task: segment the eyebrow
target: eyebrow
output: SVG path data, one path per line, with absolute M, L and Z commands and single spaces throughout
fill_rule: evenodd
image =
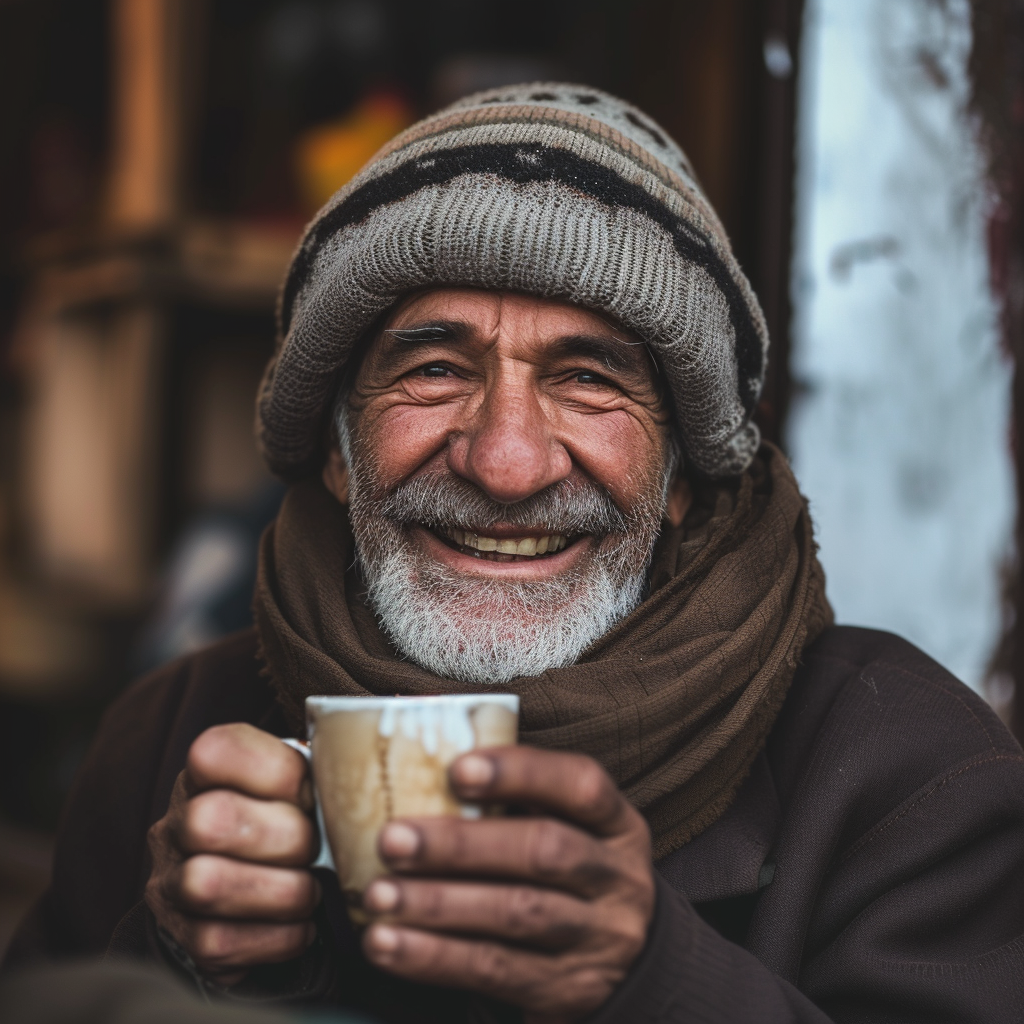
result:
M 635 374 L 641 371 L 641 361 L 632 356 L 631 350 L 645 347 L 642 341 L 629 341 L 623 338 L 595 335 L 580 335 L 565 336 L 558 340 L 553 347 L 555 353 L 564 357 L 578 357 L 591 359 L 604 365 L 610 370 Z
M 409 346 L 431 344 L 441 342 L 463 342 L 469 337 L 470 331 L 469 325 L 462 321 L 442 320 L 430 320 L 408 328 L 386 329 L 382 332 L 399 344 Z

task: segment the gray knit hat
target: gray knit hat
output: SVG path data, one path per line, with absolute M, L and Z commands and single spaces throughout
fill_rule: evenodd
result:
M 671 386 L 685 458 L 710 476 L 728 476 L 746 469 L 760 441 L 751 419 L 763 382 L 768 340 L 762 311 L 684 154 L 651 119 L 632 106 L 596 89 L 563 83 L 533 83 L 474 94 L 410 127 L 385 146 L 353 180 L 337 192 L 310 224 L 293 259 L 280 299 L 278 348 L 261 384 L 257 414 L 258 439 L 267 464 L 279 475 L 293 479 L 320 467 L 325 420 L 352 346 L 380 314 L 405 292 L 431 284 L 504 289 L 563 299 L 613 316 L 649 343 Z

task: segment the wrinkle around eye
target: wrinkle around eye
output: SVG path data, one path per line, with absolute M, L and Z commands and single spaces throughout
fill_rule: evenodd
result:
M 622 410 L 634 415 L 643 413 L 656 418 L 663 412 L 663 404 L 657 395 L 641 398 L 629 393 L 613 383 L 603 385 L 569 384 L 565 385 L 566 391 L 580 390 L 578 394 L 564 393 L 554 399 L 560 405 L 588 414 L 613 412 Z
M 381 391 L 381 397 L 389 395 L 420 405 L 431 405 L 464 400 L 475 393 L 475 389 L 461 377 L 451 374 L 444 377 L 433 377 L 408 375 L 399 380 L 395 385 Z

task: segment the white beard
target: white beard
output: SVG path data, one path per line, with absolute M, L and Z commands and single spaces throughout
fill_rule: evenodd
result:
M 659 480 L 651 481 L 647 496 L 629 516 L 621 513 L 597 484 L 556 486 L 515 505 L 499 505 L 463 479 L 452 477 L 415 480 L 387 494 L 377 482 L 372 461 L 353 444 L 339 415 L 341 447 L 349 469 L 349 511 L 359 563 L 371 605 L 383 629 L 401 655 L 442 677 L 474 684 L 494 685 L 576 663 L 585 650 L 640 604 L 676 461 L 673 457 Z M 584 555 L 577 568 L 541 581 L 507 581 L 458 572 L 430 557 L 411 541 L 405 524 L 487 527 L 500 522 L 543 529 L 553 534 L 594 533 L 593 550 Z
M 597 556 L 586 572 L 567 573 L 542 581 L 502 581 L 469 577 L 416 552 L 409 544 L 402 544 L 381 559 L 360 558 L 369 599 L 386 633 L 404 656 L 441 677 L 477 684 L 503 684 L 517 677 L 538 675 L 549 669 L 570 665 L 595 641 L 640 604 L 645 586 L 647 563 L 632 573 L 616 572 L 615 560 Z

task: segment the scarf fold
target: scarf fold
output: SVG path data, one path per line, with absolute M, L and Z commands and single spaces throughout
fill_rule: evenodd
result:
M 651 825 L 655 858 L 661 858 L 699 834 L 726 810 L 769 734 L 804 649 L 832 620 L 806 505 L 783 455 L 765 443 L 750 470 L 732 481 L 700 484 L 684 525 L 661 534 L 651 570 L 651 596 L 586 652 L 578 663 L 499 687 L 520 696 L 520 741 L 534 746 L 581 752 L 598 760 Z M 314 695 L 408 695 L 479 692 L 487 687 L 443 679 L 396 655 L 364 601 L 354 563 L 354 545 L 346 511 L 315 478 L 290 488 L 278 517 L 262 537 L 254 608 L 262 654 L 285 712 L 297 732 L 304 728 L 304 698 Z

